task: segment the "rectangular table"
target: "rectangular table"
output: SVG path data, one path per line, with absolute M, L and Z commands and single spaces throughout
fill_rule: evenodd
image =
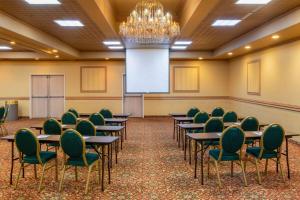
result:
M 201 166 L 201 183 L 203 186 L 204 182 L 203 164 L 204 156 L 204 150 L 205 152 L 204 143 L 206 141 L 219 141 L 221 133 L 191 133 L 186 135 L 191 140 L 195 141 L 194 150 L 194 178 L 197 178 L 197 162 L 198 156 L 197 143 L 198 141 L 201 145 L 201 150 L 200 148 L 201 156 L 200 160 Z M 290 171 L 289 160 L 288 143 L 288 139 L 289 139 L 296 136 L 300 136 L 300 134 L 288 133 L 286 133 L 285 136 L 286 148 L 286 152 L 282 154 L 286 157 L 286 161 L 288 173 L 288 177 L 290 180 Z M 248 139 L 260 139 L 262 135 L 257 134 L 257 131 L 246 131 L 244 136 Z
M 110 163 L 111 165 L 110 156 L 110 152 L 109 145 L 110 145 L 120 139 L 118 138 L 120 137 L 110 136 L 89 136 L 89 137 L 85 139 L 86 144 L 91 145 L 92 145 L 96 152 L 101 156 L 102 164 L 102 169 L 101 167 L 102 173 L 101 188 L 103 192 L 104 190 L 104 174 L 105 170 L 104 169 L 105 161 L 105 157 L 107 157 L 108 169 L 108 173 L 109 185 L 111 182 L 111 178 L 110 167 L 111 169 Z M 11 161 L 10 180 L 10 184 L 12 184 L 12 180 L 14 165 L 14 161 L 15 161 L 20 158 L 14 156 L 14 144 L 15 140 L 14 135 L 11 135 L 3 137 L 2 136 L 1 140 L 5 140 L 11 143 Z M 38 138 L 39 142 L 42 144 L 56 143 L 60 141 L 60 135 L 49 135 L 48 137 Z M 101 146 L 101 152 L 99 152 L 96 146 Z M 106 153 L 106 145 L 108 148 L 108 152 L 106 156 Z M 24 175 L 24 170 L 23 172 L 23 177 Z

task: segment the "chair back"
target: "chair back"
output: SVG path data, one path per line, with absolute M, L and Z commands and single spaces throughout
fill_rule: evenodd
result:
M 275 150 L 281 148 L 281 146 L 284 140 L 285 135 L 285 131 L 284 130 L 280 125 L 276 124 L 270 124 L 264 131 L 262 137 L 261 143 L 260 145 L 264 148 L 260 148 L 266 152 L 274 151 Z
M 93 123 L 95 126 L 100 125 L 98 126 L 102 125 L 105 125 L 105 120 L 103 116 L 99 113 L 94 113 L 89 116 L 89 121 Z
M 213 117 L 222 117 L 223 116 L 225 111 L 224 110 L 224 109 L 220 107 L 215 107 L 217 108 L 214 108 L 211 114 Z
M 23 128 L 23 129 L 18 130 L 15 135 L 15 141 L 18 151 L 23 154 L 27 156 L 35 156 L 40 163 L 42 163 L 40 157 L 40 146 L 39 142 L 37 138 L 34 134 L 30 129 Z
M 240 125 L 242 130 L 247 131 L 258 131 L 259 129 L 259 124 L 258 120 L 254 117 L 248 117 L 244 119 L 241 123 L 241 125 Z
M 9 107 L 7 104 L 5 107 L 5 111 L 4 116 L 2 120 L 5 121 L 6 121 L 7 116 L 9 111 Z
M 45 134 L 50 135 L 61 135 L 62 131 L 62 127 L 60 123 L 55 119 L 53 118 L 49 118 L 51 119 L 46 120 L 43 125 L 43 129 Z
M 86 136 L 94 136 L 96 135 L 96 131 L 95 127 L 90 121 L 86 120 L 81 120 L 76 126 L 76 131 L 78 131 L 81 135 Z
M 86 158 L 86 147 L 85 142 L 83 138 L 80 133 L 75 130 L 71 129 L 67 129 L 69 130 L 64 131 L 61 136 L 60 139 L 60 145 L 65 155 L 66 155 L 72 159 L 77 160 L 83 160 L 86 166 L 88 166 L 88 164 Z
M 228 112 L 226 112 L 223 117 L 223 121 L 224 123 L 227 122 L 237 122 L 238 121 L 238 117 L 236 113 L 232 111 Z
M 224 125 L 221 119 L 217 118 L 213 118 L 209 119 L 206 123 L 204 127 L 204 131 L 205 133 L 214 132 L 223 132 L 224 126 Z
M 104 108 L 102 109 L 101 109 L 99 113 L 105 118 L 113 118 L 113 114 L 112 113 L 109 109 Z
M 5 114 L 5 110 L 6 110 L 4 106 L 1 106 L 0 109 L 0 120 L 1 122 L 4 118 Z
M 61 119 L 62 124 L 73 125 L 75 125 L 77 122 L 77 117 L 71 112 L 67 112 L 65 113 L 64 113 Z
M 236 126 L 231 126 L 224 130 L 220 139 L 221 150 L 222 150 L 221 152 L 231 153 L 235 153 L 241 149 L 245 141 L 245 135 L 243 130 Z
M 201 111 L 197 108 L 195 107 L 194 107 L 190 109 L 189 109 L 187 113 L 187 117 L 193 117 L 199 112 Z
M 75 118 L 79 118 L 79 113 L 77 112 L 78 111 L 73 108 L 71 108 L 67 111 L 72 113 L 77 117 Z
M 199 112 L 195 115 L 194 120 L 193 122 L 196 123 L 205 123 L 209 120 L 209 116 L 208 113 L 204 112 Z

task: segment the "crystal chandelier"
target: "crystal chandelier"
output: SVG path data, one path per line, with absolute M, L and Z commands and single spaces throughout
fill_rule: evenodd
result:
M 172 15 L 169 13 L 164 14 L 164 9 L 161 3 L 157 0 L 142 0 L 137 3 L 135 9 L 131 13 L 126 22 L 125 21 L 120 24 L 120 34 L 124 37 L 126 41 L 133 43 L 144 44 L 156 44 L 169 43 L 171 39 L 179 35 L 180 33 L 180 29 L 179 24 L 172 19 Z

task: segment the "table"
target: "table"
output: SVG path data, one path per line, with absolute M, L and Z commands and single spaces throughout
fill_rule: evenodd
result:
M 180 138 L 179 129 L 177 125 L 183 123 L 192 123 L 194 119 L 193 117 L 188 117 L 184 116 L 186 117 L 174 117 L 174 132 L 173 137 L 175 140 L 175 133 L 176 135 L 176 139 L 178 143 L 178 147 L 180 147 L 180 140 L 181 140 Z
M 174 127 L 173 132 L 173 139 L 175 139 L 176 129 L 176 122 L 175 117 L 185 117 L 186 115 L 186 113 L 169 113 L 170 116 L 172 116 L 173 120 Z
M 201 183 L 203 186 L 204 182 L 203 164 L 204 156 L 204 152 L 207 148 L 204 148 L 204 142 L 207 141 L 219 141 L 221 133 L 189 133 L 191 134 L 186 134 L 188 138 L 195 141 L 194 154 L 194 178 L 197 178 L 197 162 L 198 156 L 197 143 L 198 141 L 201 145 L 201 150 L 200 148 L 201 156 L 200 160 L 201 166 Z M 300 134 L 288 133 L 285 134 L 286 148 L 286 152 L 281 154 L 285 156 L 286 156 L 286 161 L 288 173 L 288 177 L 290 180 L 290 171 L 289 160 L 288 143 L 288 139 L 289 139 L 295 136 L 300 136 Z M 262 137 L 255 131 L 246 131 L 244 136 L 248 139 L 259 139 Z
M 125 141 L 127 138 L 127 123 L 128 119 L 126 118 L 105 118 L 105 122 L 108 123 L 113 123 L 124 126 L 125 127 L 124 129 Z M 121 139 L 123 143 L 124 140 L 123 135 L 122 133 L 122 135 Z
M 127 118 L 132 115 L 130 114 L 132 113 L 119 113 L 117 114 L 113 114 L 113 117 L 116 118 Z
M 120 137 L 110 136 L 90 136 L 86 139 L 85 140 L 86 144 L 92 145 L 96 152 L 101 156 L 102 166 L 101 170 L 102 170 L 101 190 L 104 191 L 104 175 L 105 171 L 104 169 L 105 161 L 105 157 L 107 157 L 108 169 L 108 173 L 109 185 L 111 182 L 111 176 L 110 167 L 111 169 L 110 163 L 111 165 L 110 159 L 109 152 L 110 154 L 109 145 L 110 145 L 120 139 L 118 138 Z M 12 184 L 12 177 L 13 175 L 14 161 L 20 158 L 14 156 L 14 139 L 15 141 L 14 135 L 10 135 L 8 136 L 2 137 L 1 140 L 5 140 L 11 143 L 11 161 L 10 180 L 10 184 Z M 56 143 L 60 141 L 60 135 L 49 135 L 48 137 L 38 138 L 37 138 L 42 145 L 42 143 L 47 144 L 52 143 Z M 99 152 L 96 146 L 101 146 L 101 152 Z M 105 154 L 106 148 L 107 145 L 108 147 L 108 151 L 107 155 Z M 116 151 L 117 153 L 117 148 Z

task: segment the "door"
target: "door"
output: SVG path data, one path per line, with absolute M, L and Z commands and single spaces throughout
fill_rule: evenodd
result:
M 65 99 L 64 92 L 64 75 L 32 75 L 31 78 L 31 114 L 31 118 L 42 118 L 57 117 L 55 118 L 61 117 L 64 111 L 64 103 Z
M 126 113 L 131 113 L 131 117 L 144 117 L 144 96 L 141 94 L 126 94 L 126 83 L 125 79 L 126 77 L 127 76 L 123 75 L 123 112 Z

